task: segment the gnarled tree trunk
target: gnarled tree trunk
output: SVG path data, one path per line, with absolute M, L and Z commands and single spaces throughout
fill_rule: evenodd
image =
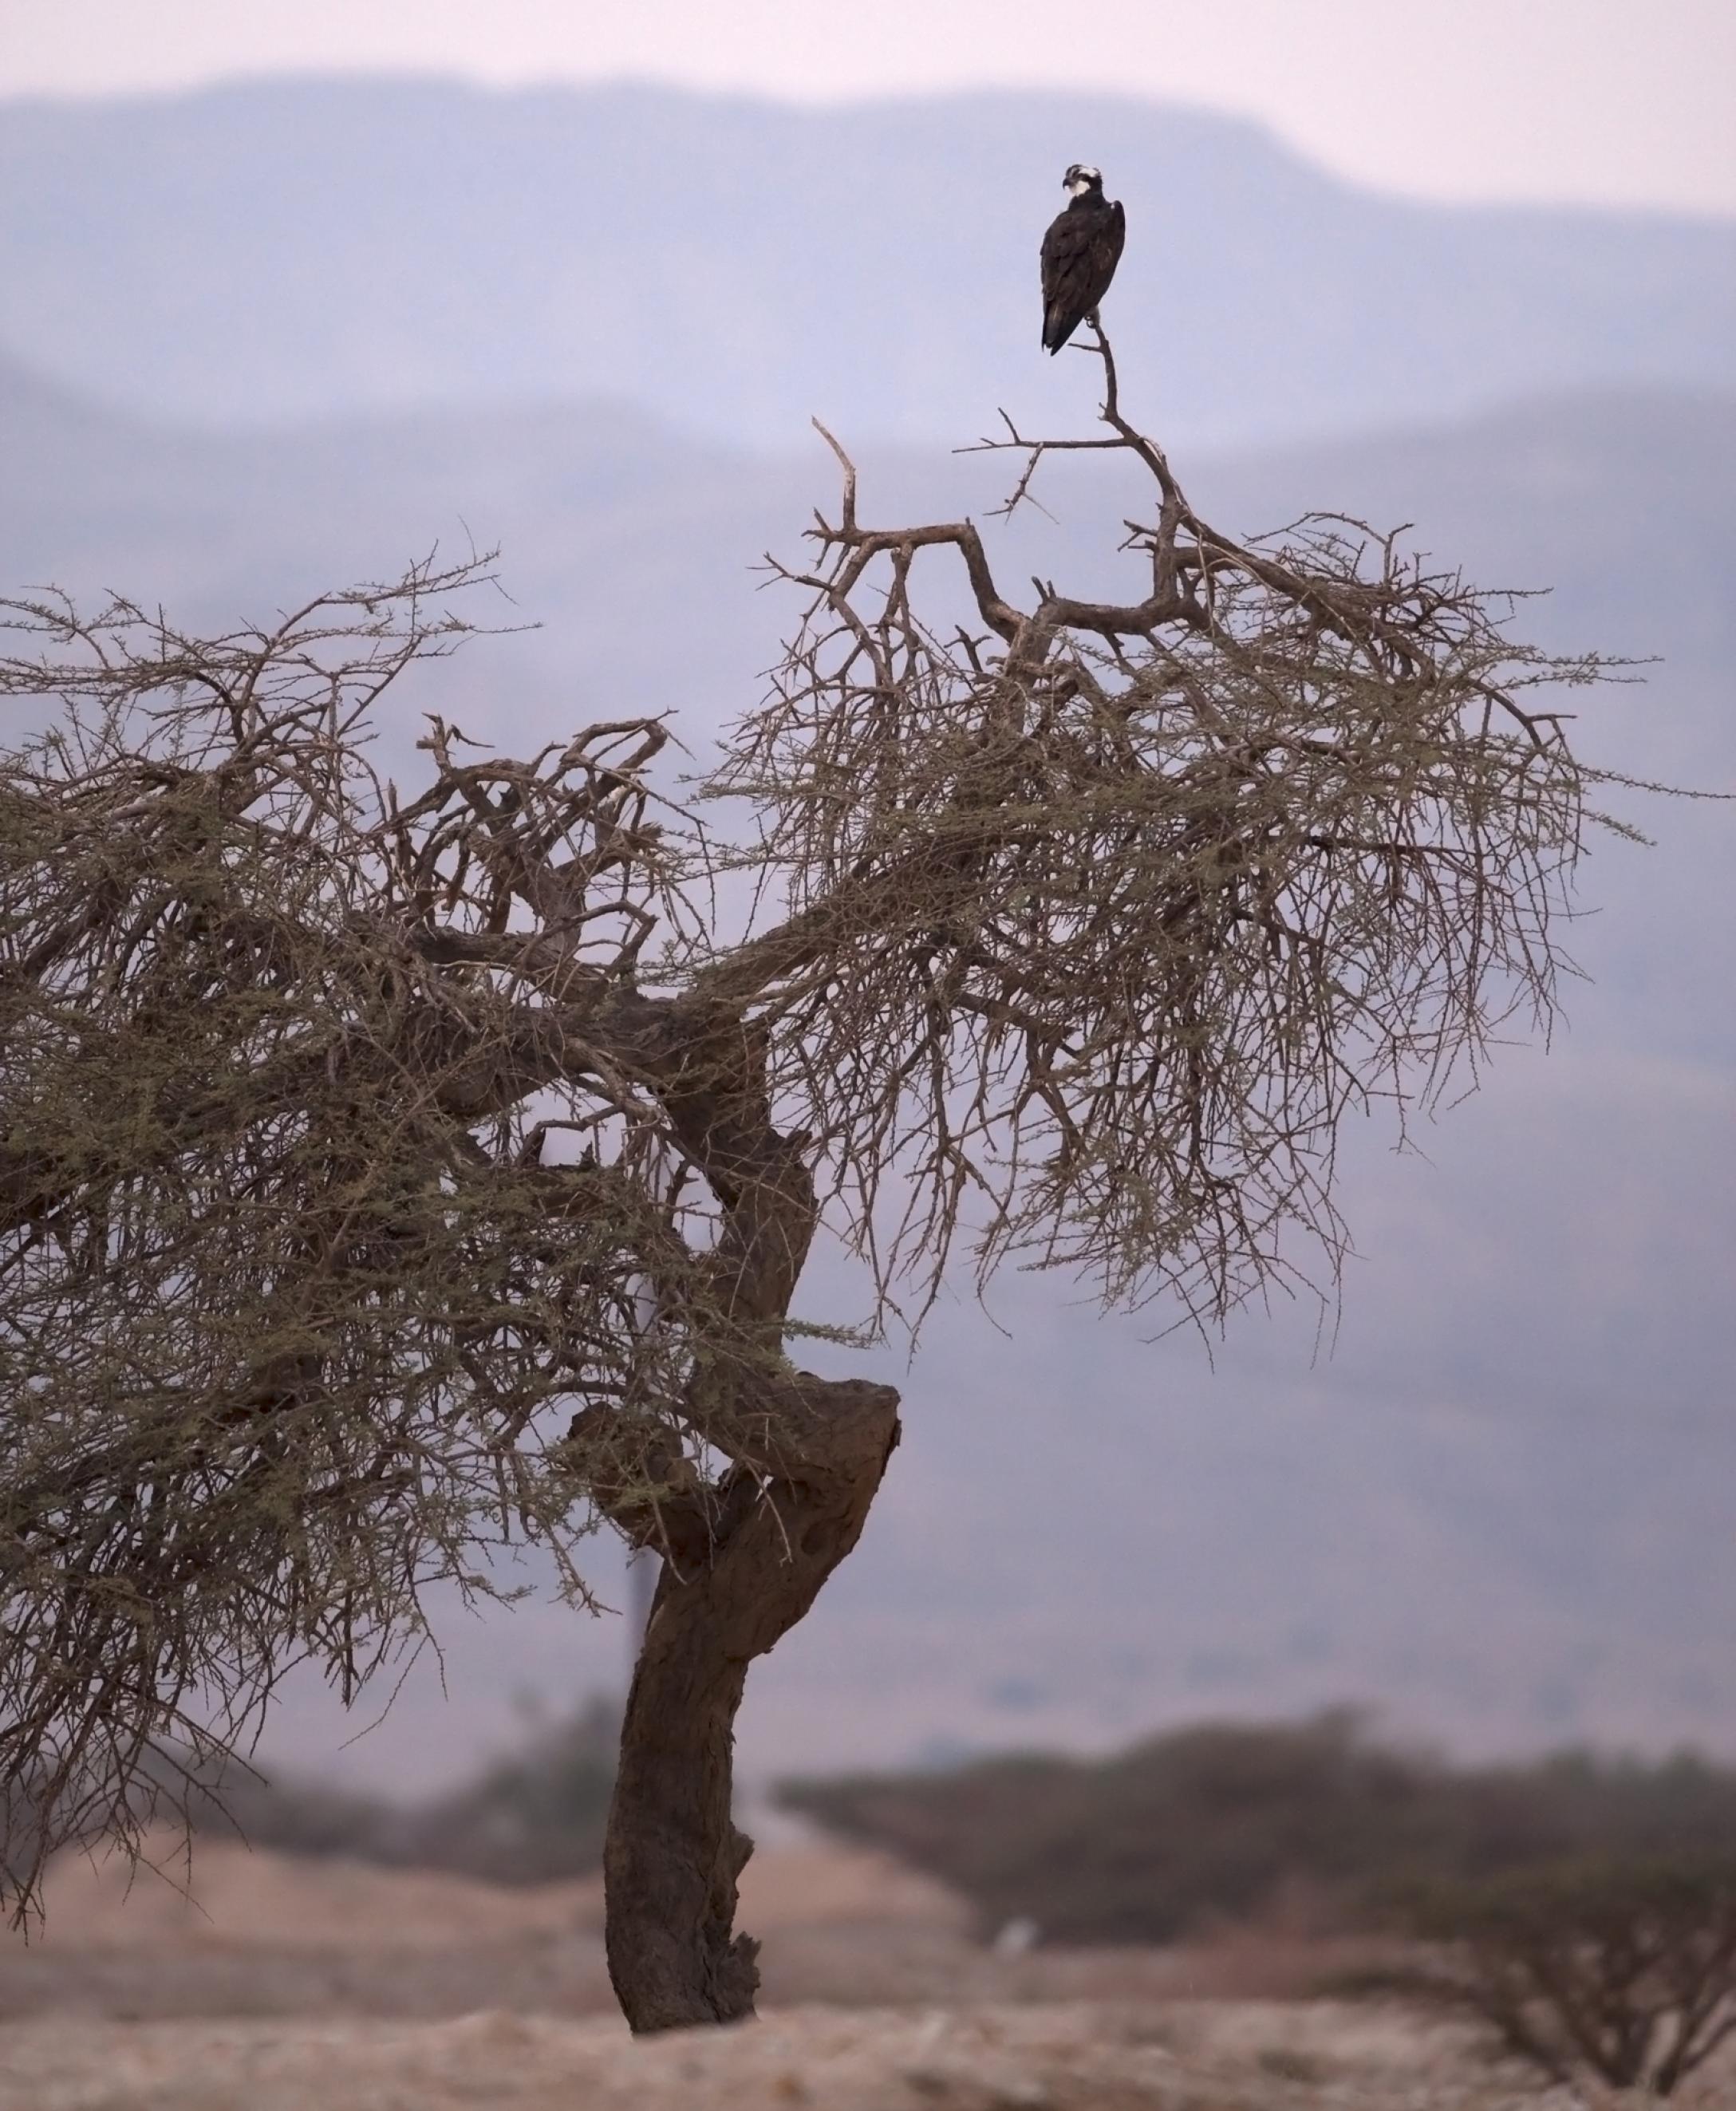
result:
M 734 1932 L 737 1879 L 752 1849 L 731 1821 L 733 1736 L 748 1667 L 807 1613 L 826 1578 L 856 1544 L 898 1435 L 898 1393 L 861 1380 L 829 1380 L 794 1369 L 781 1355 L 784 1325 L 817 1217 L 814 1183 L 798 1139 L 780 1135 L 772 1123 L 762 1040 L 733 1005 L 704 1001 L 639 1008 L 637 1051 L 682 1144 L 717 1198 L 720 1233 L 712 1255 L 716 1330 L 684 1403 L 688 1425 L 733 1462 L 714 1496 L 611 1512 L 626 1536 L 662 1550 L 665 1562 L 629 1693 L 605 1851 L 606 1936 L 611 1982 L 635 2032 L 744 2018 L 752 2013 L 757 1944 Z
M 636 2033 L 750 2016 L 758 1979 L 752 1937 L 733 1933 L 738 1880 L 752 1845 L 731 1823 L 733 1727 L 749 1664 L 807 1614 L 826 1578 L 855 1545 L 898 1432 L 896 1392 L 860 1382 L 829 1382 L 803 1375 L 795 1386 L 811 1416 L 798 1441 L 808 1455 L 796 1476 L 765 1480 L 738 1468 L 726 1483 L 711 1550 L 691 1564 L 666 1559 L 629 1699 L 606 1848 L 607 1936 L 611 1980 Z M 835 1439 L 830 1460 L 815 1439 L 826 1424 Z

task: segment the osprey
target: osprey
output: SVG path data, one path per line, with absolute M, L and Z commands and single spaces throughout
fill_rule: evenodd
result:
M 1122 203 L 1104 198 L 1102 173 L 1093 166 L 1075 164 L 1069 166 L 1062 180 L 1070 201 L 1048 229 L 1041 248 L 1043 310 L 1042 343 L 1052 356 L 1066 344 L 1080 323 L 1093 315 L 1112 280 L 1125 241 L 1125 217 Z

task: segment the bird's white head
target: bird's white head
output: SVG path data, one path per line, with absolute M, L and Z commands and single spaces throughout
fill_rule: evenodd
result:
M 1101 191 L 1103 180 L 1100 170 L 1088 165 L 1074 164 L 1068 167 L 1063 179 L 1063 186 L 1075 199 L 1094 191 Z

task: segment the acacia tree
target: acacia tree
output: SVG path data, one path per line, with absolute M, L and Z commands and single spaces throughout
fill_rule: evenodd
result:
M 734 1930 L 737 1878 L 752 1846 L 730 1823 L 731 1731 L 748 1666 L 800 1618 L 860 1533 L 900 1427 L 891 1387 L 802 1369 L 787 1355 L 803 1259 L 823 1219 L 866 1263 L 878 1318 L 920 1313 L 949 1261 L 1066 1269 L 1122 1306 L 1168 1293 L 1207 1324 L 1298 1264 L 1298 1236 L 1336 1261 L 1333 1147 L 1347 1110 L 1427 1103 L 1514 1010 L 1547 1023 L 1563 965 L 1556 929 L 1594 782 L 1530 688 L 1593 674 L 1510 640 L 1507 605 L 1338 518 L 1239 543 L 1195 514 L 1161 450 L 1124 417 L 1102 342 L 1106 433 L 1086 441 L 1026 442 L 1015 505 L 1052 447 L 1117 450 L 1150 476 L 1151 511 L 1129 531 L 1150 590 L 1130 605 L 1004 593 L 970 521 L 875 528 L 860 519 L 853 468 L 807 568 L 782 570 L 807 611 L 764 700 L 737 723 L 698 796 L 744 803 L 752 823 L 715 839 L 656 788 L 662 718 L 603 723 L 525 760 L 503 760 L 433 720 L 425 783 L 404 794 L 372 765 L 366 737 L 381 693 L 469 627 L 451 605 L 485 564 L 325 597 L 266 629 L 196 640 L 122 602 L 89 621 L 55 599 L 16 605 L 5 689 L 57 703 L 52 725 L 3 758 L 0 1076 L 0 1760 L 13 1814 L 9 1885 L 27 1908 L 48 1851 L 95 1832 L 136 1845 L 175 1749 L 198 1768 L 244 1745 L 285 1665 L 311 1657 L 349 1694 L 420 1629 L 429 1584 L 493 1589 L 483 1551 L 506 1539 L 542 1543 L 581 1601 L 577 1541 L 600 1523 L 663 1560 L 627 1709 L 606 1862 L 610 1968 L 637 2031 L 751 2013 L 755 1944 Z M 709 883 L 732 867 L 753 874 L 760 906 L 744 934 L 723 931 Z M 925 619 L 917 579 L 961 565 L 969 620 Z

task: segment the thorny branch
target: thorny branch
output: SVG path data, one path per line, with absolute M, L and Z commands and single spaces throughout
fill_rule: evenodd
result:
M 434 721 L 428 788 L 404 801 L 369 760 L 369 715 L 402 674 L 471 630 L 450 605 L 490 579 L 484 561 L 318 601 L 266 630 L 198 641 L 121 602 L 88 622 L 58 600 L 11 605 L 0 689 L 57 702 L 59 716 L 0 765 L 0 1563 L 8 1612 L 0 1654 L 0 1744 L 11 1899 L 27 1900 L 49 1848 L 94 1829 L 135 1841 L 161 1782 L 152 1751 L 172 1735 L 202 1764 L 247 1741 L 284 1665 L 311 1657 L 347 1694 L 421 1630 L 420 1595 L 435 1580 L 492 1591 L 479 1548 L 527 1537 L 552 1546 L 575 1596 L 574 1542 L 612 1502 L 655 1510 L 691 1478 L 667 1433 L 693 1376 L 693 1314 L 711 1297 L 687 1221 L 698 1212 L 669 1122 L 616 1023 L 660 919 L 675 959 L 695 928 L 681 890 L 693 851 L 665 847 L 665 811 L 643 774 L 668 737 L 661 721 L 602 723 L 525 762 L 498 760 Z M 607 1428 L 569 1431 L 576 1401 L 607 1407 Z
M 1595 661 L 1548 661 L 1505 634 L 1512 600 L 1433 572 L 1361 524 L 1314 515 L 1280 537 L 1238 543 L 1194 512 L 1161 451 L 1124 417 L 1106 340 L 1106 439 L 985 441 L 1024 452 L 1016 505 L 1044 457 L 1080 449 L 1125 451 L 1151 474 L 1155 512 L 1130 537 L 1150 563 L 1151 592 L 1129 605 L 1079 600 L 1040 581 L 1025 608 L 1002 595 L 972 523 L 872 529 L 858 521 L 855 471 L 828 434 L 845 474 L 841 515 L 811 529 L 819 561 L 784 574 L 811 596 L 806 624 L 709 789 L 751 801 L 761 830 L 743 860 L 779 883 L 788 913 L 776 926 L 699 973 L 763 1019 L 781 1102 L 814 1144 L 885 1300 L 912 1278 L 925 1303 L 961 1237 L 983 1281 L 1003 1259 L 1088 1272 L 1114 1301 L 1171 1292 L 1205 1321 L 1295 1268 L 1293 1231 L 1312 1232 L 1332 1271 L 1344 1246 L 1329 1187 L 1341 1120 L 1376 1099 L 1429 1105 L 1516 1013 L 1547 1030 L 1567 967 L 1557 934 L 1597 778 L 1570 752 L 1559 717 L 1521 701 L 1535 684 L 1595 679 Z M 957 551 L 984 635 L 943 637 L 917 611 L 915 568 L 936 548 Z
M 575 1539 L 600 1521 L 682 1564 L 705 1561 L 743 1515 L 866 1445 L 884 1462 L 891 1395 L 814 1380 L 786 1360 L 792 1298 L 824 1212 L 870 1261 L 879 1319 L 929 1299 L 961 1241 L 982 1282 L 1003 1260 L 1084 1271 L 1123 1303 L 1171 1290 L 1202 1320 L 1293 1271 L 1296 1230 L 1343 1251 L 1329 1184 L 1339 1122 L 1375 1100 L 1426 1104 L 1515 1011 L 1547 1026 L 1566 965 L 1556 933 L 1597 781 L 1525 696 L 1538 683 L 1592 679 L 1595 663 L 1547 661 L 1504 635 L 1507 606 L 1352 523 L 1313 517 L 1282 537 L 1238 543 L 1193 513 L 1161 452 L 1123 417 L 1106 343 L 1107 439 L 993 443 L 1025 452 L 1016 505 L 1043 459 L 1081 447 L 1125 450 L 1151 474 L 1150 593 L 1131 605 L 1003 595 L 971 522 L 867 528 L 844 450 L 840 517 L 816 523 L 805 616 L 761 705 L 739 721 L 700 796 L 748 803 L 751 839 L 716 844 L 657 787 L 664 720 L 611 720 L 517 761 L 430 722 L 424 783 L 402 797 L 368 746 L 392 685 L 474 629 L 452 605 L 493 577 L 485 560 L 323 598 L 264 629 L 199 640 L 123 602 L 89 620 L 54 597 L 11 606 L 0 692 L 55 716 L 0 758 L 0 1777 L 11 1800 L 10 1897 L 27 1904 L 48 1850 L 97 1830 L 136 1842 L 171 1736 L 201 1761 L 243 1746 L 285 1665 L 311 1657 L 348 1692 L 421 1630 L 428 1583 L 490 1591 L 483 1550 L 526 1537 L 552 1547 L 576 1596 Z M 735 865 L 752 872 L 770 920 L 731 943 L 701 914 L 702 882 Z M 917 570 L 954 552 L 980 627 L 942 638 L 920 611 Z

